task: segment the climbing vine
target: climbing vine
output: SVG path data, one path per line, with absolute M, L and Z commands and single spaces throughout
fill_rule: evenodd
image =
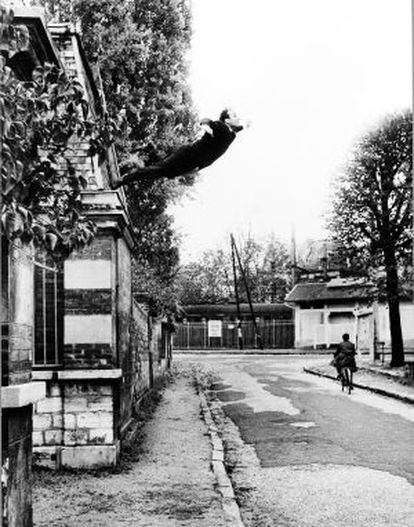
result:
M 34 70 L 30 81 L 19 80 L 8 64 L 9 57 L 28 43 L 24 39 L 16 42 L 17 31 L 12 27 L 11 16 L 3 9 L 1 13 L 2 56 L 0 60 L 0 105 L 2 126 L 1 131 L 1 187 L 2 191 L 1 214 L 2 232 L 9 239 L 20 239 L 48 249 L 66 252 L 90 242 L 96 228 L 85 215 L 82 207 L 81 192 L 86 186 L 87 182 L 74 166 L 71 160 L 75 149 L 80 145 L 86 148 L 89 156 L 102 153 L 114 139 L 118 129 L 116 123 L 106 116 L 95 117 L 85 97 L 83 87 L 76 79 L 72 79 L 55 66 L 47 64 Z

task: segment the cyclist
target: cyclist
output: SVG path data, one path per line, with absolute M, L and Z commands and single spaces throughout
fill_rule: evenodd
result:
M 356 353 L 355 346 L 350 340 L 350 335 L 346 333 L 342 335 L 342 342 L 338 345 L 336 350 L 334 353 L 334 366 L 336 367 L 338 375 L 337 379 L 341 379 L 341 372 L 342 368 L 349 367 L 352 373 L 357 371 L 355 357 Z

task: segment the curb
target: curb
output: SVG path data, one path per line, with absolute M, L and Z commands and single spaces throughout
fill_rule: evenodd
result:
M 375 393 L 384 396 L 392 398 L 410 404 L 414 405 L 414 399 L 410 397 L 404 396 L 397 393 L 386 390 L 379 388 L 358 383 L 353 383 L 354 387 Z M 336 377 L 319 371 L 304 367 L 303 370 L 307 373 L 321 377 L 327 378 L 337 381 Z
M 174 355 L 197 355 L 201 356 L 210 355 L 234 355 L 241 356 L 245 355 L 247 356 L 251 355 L 270 356 L 298 356 L 328 355 L 332 355 L 332 350 L 316 350 L 318 351 L 296 350 L 293 352 L 286 350 L 266 350 L 262 351 L 256 350 L 248 350 L 244 351 L 236 350 L 222 350 L 218 349 L 198 350 L 190 350 L 174 349 Z
M 224 465 L 224 450 L 222 441 L 219 435 L 211 414 L 205 395 L 201 392 L 199 392 L 201 410 L 205 423 L 207 424 L 212 446 L 212 452 L 211 461 L 212 469 L 216 479 L 218 489 L 222 497 L 222 507 L 227 519 L 229 527 L 244 527 L 241 517 L 239 507 L 236 501 L 232 485 Z

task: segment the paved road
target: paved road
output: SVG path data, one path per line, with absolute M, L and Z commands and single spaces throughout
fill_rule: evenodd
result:
M 355 527 L 370 526 L 414 527 L 414 407 L 373 394 L 357 390 L 350 396 L 343 394 L 335 382 L 303 373 L 302 366 L 328 359 L 306 357 L 208 356 L 185 356 L 181 360 L 199 362 L 216 370 L 222 380 L 216 387 L 217 394 L 234 430 L 227 434 L 239 435 L 239 441 L 236 465 L 233 477 L 236 487 L 250 489 L 242 503 L 246 525 L 314 527 L 351 525 Z

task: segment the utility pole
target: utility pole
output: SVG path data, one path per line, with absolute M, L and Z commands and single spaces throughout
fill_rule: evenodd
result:
M 234 239 L 234 235 L 231 235 L 231 239 L 233 250 L 236 256 L 239 267 L 243 280 L 245 287 L 249 305 L 250 311 L 252 317 L 255 334 L 257 345 L 260 349 L 263 349 L 263 346 L 260 334 L 257 325 L 255 317 L 254 312 L 253 306 L 251 298 L 250 289 L 248 285 L 246 274 L 241 261 L 237 246 Z
M 232 264 L 233 272 L 234 288 L 236 301 L 237 317 L 237 331 L 238 345 L 240 350 L 244 349 L 243 348 L 243 340 L 241 324 L 240 299 L 239 301 L 238 285 L 236 268 L 235 255 L 234 247 L 233 242 L 233 237 L 231 234 L 230 238 L 231 244 L 231 248 Z

